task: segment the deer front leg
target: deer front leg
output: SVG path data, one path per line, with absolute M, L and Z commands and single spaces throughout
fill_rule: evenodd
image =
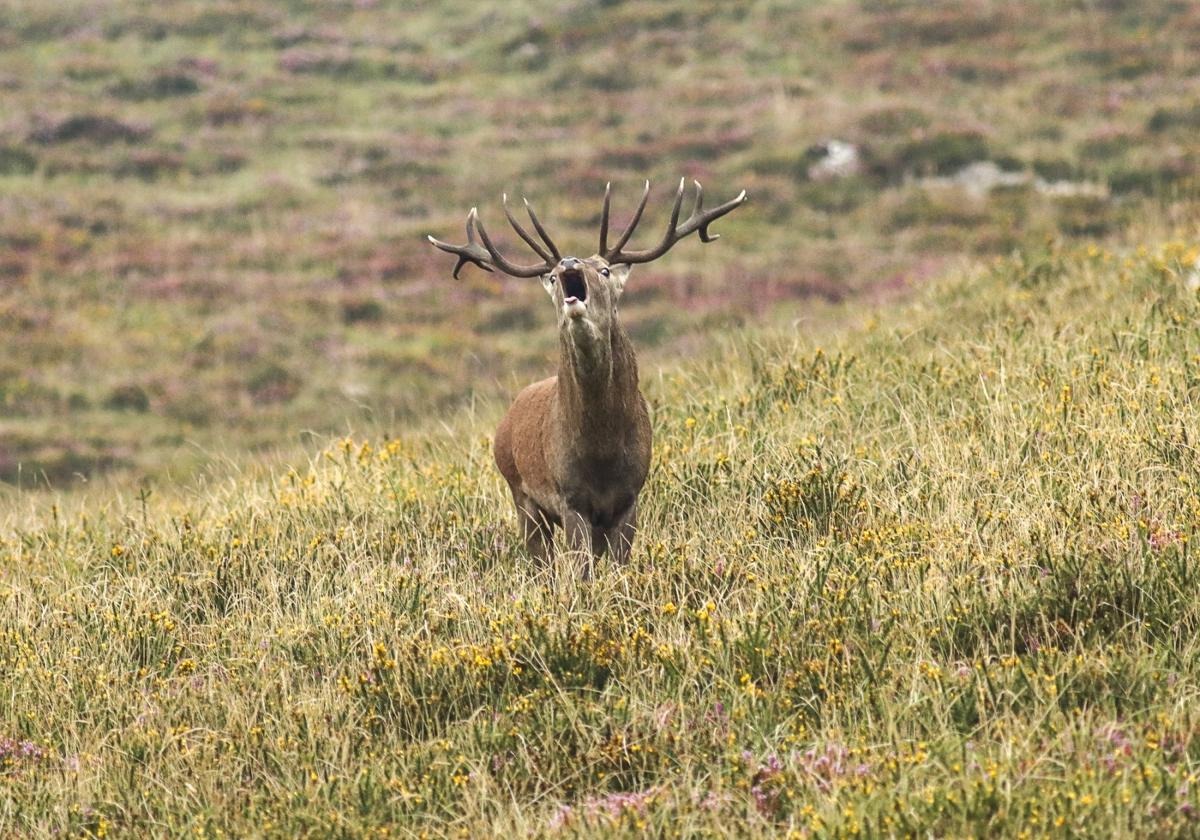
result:
M 598 545 L 593 539 L 593 530 L 590 522 L 581 514 L 575 511 L 568 511 L 563 518 L 569 548 L 574 552 L 584 553 L 584 570 L 582 576 L 584 580 L 590 580 L 593 572 L 593 561 Z
M 616 524 L 607 531 L 604 538 L 613 558 L 618 563 L 623 564 L 628 563 L 636 531 L 637 505 L 636 499 L 618 520 Z
M 552 527 L 544 512 L 528 497 L 514 490 L 513 495 L 525 545 L 530 555 L 542 565 L 546 565 L 553 557 L 553 538 Z

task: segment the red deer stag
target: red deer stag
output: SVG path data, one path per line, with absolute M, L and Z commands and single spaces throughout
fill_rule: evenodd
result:
M 713 209 L 704 211 L 701 186 L 697 181 L 694 206 L 688 220 L 679 222 L 685 182 L 681 179 L 665 234 L 656 246 L 645 250 L 624 250 L 647 207 L 649 181 L 632 218 L 613 246 L 609 246 L 610 188 L 606 189 L 601 215 L 598 253 L 585 259 L 561 255 L 527 200 L 525 206 L 540 243 L 515 220 L 504 196 L 502 206 L 515 232 L 543 261 L 525 266 L 510 261 L 497 250 L 474 207 L 467 216 L 467 243 L 459 247 L 428 237 L 433 245 L 458 257 L 454 278 L 466 263 L 518 277 L 540 277 L 557 311 L 560 342 L 558 375 L 533 384 L 520 392 L 495 433 L 494 452 L 497 465 L 510 487 L 529 553 L 546 562 L 552 557 L 553 526 L 563 526 L 571 548 L 589 552 L 584 577 L 590 577 L 592 561 L 607 549 L 621 562 L 628 559 L 636 528 L 637 498 L 647 476 L 651 454 L 651 427 L 646 403 L 640 391 L 634 350 L 618 318 L 618 302 L 633 264 L 655 261 L 683 239 L 698 231 L 702 243 L 716 240 L 718 235 L 708 233 L 710 224 L 745 202 L 746 192 Z

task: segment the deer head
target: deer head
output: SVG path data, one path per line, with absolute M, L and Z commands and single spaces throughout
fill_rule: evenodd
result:
M 702 186 L 696 181 L 693 210 L 686 221 L 679 223 L 686 181 L 681 178 L 665 233 L 657 245 L 646 250 L 625 250 L 640 221 L 648 200 L 651 185 L 648 180 L 633 217 L 612 246 L 608 243 L 612 184 L 607 185 L 602 209 L 598 252 L 589 257 L 562 256 L 527 199 L 523 201 L 540 243 L 514 218 L 504 194 L 501 205 L 514 231 L 543 261 L 529 265 L 514 264 L 498 251 L 474 207 L 467 216 L 467 243 L 459 247 L 428 237 L 433 245 L 458 257 L 454 277 L 467 262 L 489 271 L 496 269 L 518 278 L 539 276 L 556 309 L 564 349 L 572 358 L 573 366 L 581 375 L 610 369 L 609 349 L 617 316 L 617 306 L 633 263 L 648 263 L 666 254 L 677 242 L 698 231 L 702 243 L 720 238 L 708 230 L 712 222 L 740 206 L 746 199 L 745 190 L 726 204 L 704 211 Z
M 626 264 L 610 264 L 602 256 L 597 255 L 584 259 L 565 257 L 550 271 L 542 276 L 542 282 L 557 311 L 560 331 L 570 331 L 579 337 L 597 338 L 609 334 L 616 315 L 617 305 L 630 269 Z

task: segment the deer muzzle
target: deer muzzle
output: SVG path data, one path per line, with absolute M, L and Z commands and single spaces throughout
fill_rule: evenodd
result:
M 583 271 L 574 267 L 564 270 L 560 275 L 560 281 L 562 290 L 564 307 L 569 315 L 573 317 L 580 317 L 586 310 L 586 302 L 588 295 L 587 281 Z

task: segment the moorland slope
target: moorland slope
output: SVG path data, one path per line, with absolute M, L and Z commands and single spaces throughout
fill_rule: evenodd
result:
M 0 833 L 24 836 L 585 836 L 644 830 L 653 836 L 1195 836 L 1200 765 L 1200 582 L 1192 549 L 1200 520 L 1200 462 L 1197 458 L 1200 356 L 1194 251 L 1169 243 L 1132 253 L 1052 245 L 933 283 L 911 301 L 846 328 L 824 347 L 791 331 L 728 338 L 713 355 L 648 380 L 658 439 L 638 545 L 627 568 L 601 564 L 595 582 L 579 586 L 566 558 L 549 574 L 522 557 L 505 494 L 490 461 L 487 422 L 463 419 L 456 430 L 341 443 L 273 481 L 237 480 L 175 502 L 72 512 L 46 506 L 0 539 Z

